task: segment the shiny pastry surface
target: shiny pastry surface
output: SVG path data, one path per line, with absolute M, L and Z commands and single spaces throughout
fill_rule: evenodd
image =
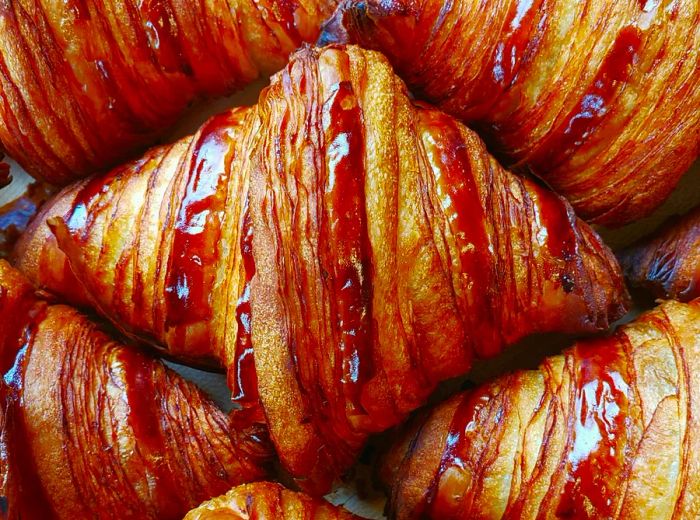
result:
M 260 482 L 239 486 L 232 489 L 224 495 L 206 502 L 186 515 L 184 520 L 313 520 L 350 520 L 359 518 L 340 508 L 332 505 L 320 499 L 315 499 L 301 493 L 290 491 L 279 484 L 267 482 Z
M 500 155 L 517 168 L 535 173 L 570 200 L 580 217 L 608 225 L 621 225 L 646 215 L 663 201 L 700 153 L 700 4 L 695 0 L 510 0 L 481 2 L 471 0 L 345 0 L 320 41 L 347 41 L 385 52 L 414 93 L 479 129 Z
M 0 383 L 3 423 L 0 439 L 0 467 L 8 519 L 36 520 L 93 518 L 178 519 L 202 501 L 227 491 L 231 486 L 268 477 L 268 467 L 272 454 L 264 429 L 228 417 L 198 389 L 159 362 L 109 338 L 96 325 L 70 307 L 51 304 L 37 298 L 33 289 L 19 272 L 0 259 L 0 360 L 3 379 Z
M 381 475 L 392 488 L 389 507 L 391 519 L 430 518 L 440 519 L 505 518 L 649 519 L 696 518 L 700 509 L 696 498 L 700 483 L 700 435 L 696 427 L 700 414 L 700 300 L 686 304 L 669 300 L 608 337 L 580 342 L 563 354 L 547 359 L 538 370 L 515 372 L 476 389 L 459 394 L 417 419 L 386 457 Z
M 490 156 L 476 134 L 430 106 L 412 104 L 403 85 L 380 55 L 354 46 L 300 50 L 263 93 L 257 106 L 225 113 L 207 122 L 195 136 L 150 152 L 140 160 L 68 188 L 49 203 L 17 248 L 16 263 L 34 283 L 78 304 L 94 307 L 127 333 L 160 346 L 166 354 L 192 362 L 211 363 L 226 367 L 236 400 L 259 417 L 258 394 L 281 460 L 303 489 L 320 494 L 353 461 L 369 435 L 395 425 L 426 399 L 439 381 L 467 372 L 474 357 L 491 356 L 529 333 L 555 331 L 582 334 L 603 330 L 624 313 L 628 298 L 616 260 L 589 226 L 580 221 L 566 201 L 534 182 L 508 173 Z
M 47 0 L 7 0 L 0 7 L 0 142 L 3 148 L 31 174 L 58 185 L 112 166 L 150 144 L 196 100 L 229 94 L 260 76 L 283 68 L 289 54 L 303 42 L 315 39 L 322 21 L 332 10 L 335 0 L 68 0 L 59 2 Z

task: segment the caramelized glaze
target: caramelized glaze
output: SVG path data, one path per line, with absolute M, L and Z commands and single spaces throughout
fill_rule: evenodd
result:
M 557 516 L 564 518 L 611 518 L 616 512 L 616 496 L 624 484 L 624 473 L 628 465 L 629 434 L 627 430 L 630 413 L 631 394 L 629 360 L 619 342 L 630 342 L 621 334 L 609 339 L 594 341 L 578 346 L 574 351 L 576 364 L 572 438 L 566 464 L 567 478 L 556 512 Z
M 693 426 L 698 416 L 697 393 L 692 389 L 700 377 L 694 367 L 700 348 L 698 332 L 700 300 L 686 304 L 670 300 L 619 329 L 612 336 L 579 342 L 561 355 L 546 359 L 538 370 L 510 373 L 478 388 L 457 395 L 426 412 L 407 428 L 386 456 L 381 471 L 392 489 L 388 515 L 399 520 L 411 518 L 459 519 L 484 518 L 559 518 L 632 520 L 650 518 L 666 519 L 692 517 L 696 506 L 692 497 L 700 481 L 692 470 L 698 463 L 697 447 L 700 439 Z
M 302 48 L 262 94 L 257 106 L 227 112 L 206 124 L 196 135 L 147 153 L 142 159 L 69 189 L 48 204 L 41 217 L 50 221 L 56 238 L 40 224 L 20 242 L 17 264 L 39 285 L 65 294 L 63 273 L 45 272 L 36 258 L 58 257 L 68 264 L 98 311 L 132 336 L 159 345 L 165 353 L 186 363 L 224 365 L 235 401 L 242 409 L 232 415 L 258 424 L 265 418 L 283 465 L 305 490 L 319 495 L 354 461 L 368 436 L 391 427 L 424 402 L 440 381 L 468 372 L 474 357 L 493 355 L 529 333 L 550 331 L 588 333 L 607 327 L 625 308 L 627 297 L 615 260 L 594 232 L 576 217 L 565 201 L 529 180 L 512 175 L 495 162 L 475 133 L 426 105 L 414 105 L 383 57 L 356 47 L 331 46 L 323 49 Z
M 650 214 L 666 198 L 700 153 L 700 77 L 697 50 L 700 39 L 700 5 L 691 0 L 609 2 L 602 0 L 586 0 L 574 3 L 545 0 L 506 0 L 479 4 L 471 0 L 348 0 L 342 3 L 320 36 L 320 42 L 354 43 L 383 52 L 417 97 L 431 102 L 480 131 L 500 158 L 524 172 L 536 174 L 571 202 L 579 217 L 615 227 Z
M 264 431 L 253 421 L 232 423 L 203 393 L 159 362 L 133 349 L 113 342 L 87 319 L 70 308 L 39 301 L 26 281 L 4 261 L 0 261 L 0 310 L 13 318 L 0 324 L 3 378 L 0 388 L 6 427 L 2 434 L 5 491 L 9 506 L 8 518 L 79 518 L 118 514 L 120 518 L 178 519 L 202 500 L 226 491 L 230 486 L 265 477 L 271 454 Z
M 251 281 L 255 273 L 255 266 L 253 252 L 253 228 L 246 200 L 240 242 L 240 252 L 242 256 L 245 275 L 245 280 L 241 294 L 236 305 L 236 318 L 238 326 L 235 347 L 234 363 L 228 368 L 228 382 L 232 395 L 233 402 L 244 408 L 248 408 L 259 405 L 258 385 L 251 334 L 252 319 L 250 301 Z
M 199 139 L 193 143 L 190 158 L 191 163 L 186 170 L 185 187 L 178 204 L 172 241 L 172 252 L 169 261 L 165 283 L 166 317 L 166 328 L 175 328 L 176 343 L 183 344 L 186 340 L 180 326 L 194 322 L 208 320 L 212 314 L 211 295 L 206 289 L 214 284 L 213 274 L 208 267 L 218 259 L 221 253 L 218 247 L 221 239 L 221 228 L 226 202 L 226 188 L 231 164 L 235 152 L 230 129 L 231 118 L 227 113 L 211 119 L 201 128 Z M 207 342 L 207 337 L 201 340 Z
M 45 316 L 45 306 L 32 301 L 31 295 L 25 294 L 13 301 L 9 299 L 8 287 L 1 287 L 0 292 L 0 308 L 4 310 L 3 321 L 4 335 L 2 343 L 2 367 L 3 381 L 0 396 L 4 405 L 2 409 L 4 424 L 2 435 L 2 458 L 5 465 L 3 478 L 6 492 L 12 489 L 12 496 L 6 498 L 17 500 L 10 507 L 22 511 L 22 518 L 37 520 L 54 517 L 55 513 L 48 499 L 36 466 L 25 419 L 23 390 L 26 365 L 31 355 L 36 330 Z M 14 479 L 11 483 L 12 488 L 8 486 L 8 478 Z
M 561 165 L 587 143 L 590 137 L 605 130 L 600 129 L 605 119 L 615 116 L 615 105 L 632 74 L 632 69 L 639 58 L 638 54 L 642 45 L 644 35 L 636 26 L 628 26 L 621 29 L 587 90 L 582 96 L 578 105 L 554 128 L 539 142 L 535 151 L 528 156 L 526 163 L 536 171 L 546 172 Z M 604 136 L 609 138 L 615 136 Z
M 291 51 L 316 38 L 321 21 L 333 10 L 336 1 L 298 0 L 272 0 L 232 3 L 224 0 L 181 2 L 170 0 L 142 0 L 116 1 L 74 0 L 57 3 L 40 0 L 23 4 L 9 4 L 2 9 L 4 28 L 0 41 L 0 104 L 0 140 L 2 147 L 30 173 L 58 186 L 121 162 L 155 141 L 192 103 L 204 98 L 228 95 L 261 76 L 282 67 Z
M 328 249 L 328 256 L 322 260 L 332 282 L 331 286 L 333 305 L 332 325 L 335 330 L 335 350 L 340 360 L 336 365 L 335 379 L 340 385 L 349 416 L 364 413 L 361 401 L 362 388 L 374 374 L 371 346 L 372 331 L 371 246 L 369 241 L 365 211 L 364 145 L 362 119 L 362 113 L 351 82 L 341 81 L 332 87 L 332 93 L 324 104 L 323 134 L 327 149 L 328 162 L 323 192 L 325 212 L 321 226 L 325 235 L 321 239 Z

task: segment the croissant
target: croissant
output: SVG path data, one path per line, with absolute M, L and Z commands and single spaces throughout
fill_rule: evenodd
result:
M 672 298 L 687 302 L 700 296 L 700 207 L 682 218 L 673 220 L 664 225 L 656 234 L 649 238 L 645 238 L 620 252 L 618 256 L 628 279 L 632 284 L 648 288 L 657 298 Z
M 263 93 L 257 107 L 232 111 L 213 118 L 192 137 L 150 152 L 141 160 L 68 188 L 50 202 L 17 247 L 16 264 L 39 286 L 100 311 L 129 334 L 158 343 L 173 357 L 213 361 L 227 367 L 235 399 L 255 413 L 259 395 L 280 459 L 305 491 L 324 493 L 332 479 L 351 464 L 369 434 L 392 427 L 423 402 L 439 381 L 467 372 L 474 356 L 490 356 L 529 333 L 549 331 L 588 333 L 600 330 L 622 315 L 628 299 L 619 268 L 610 251 L 564 200 L 533 182 L 507 173 L 489 154 L 473 132 L 431 107 L 412 104 L 404 87 L 381 55 L 352 46 L 301 50 Z
M 301 493 L 290 491 L 278 484 L 267 482 L 260 482 L 251 484 L 242 485 L 232 489 L 224 495 L 204 503 L 187 514 L 183 520 L 213 520 L 220 519 L 233 520 L 237 519 L 246 520 L 250 519 L 263 520 L 338 520 L 359 518 L 340 508 L 331 505 L 321 500 L 315 499 Z
M 331 13 L 336 0 L 243 0 L 235 2 L 228 0 L 73 0 L 61 2 L 42 0 L 8 0 L 0 9 L 0 141 L 6 152 L 33 175 L 59 185 L 114 164 L 156 139 L 195 99 L 229 94 L 258 77 L 280 69 L 301 42 L 316 39 L 321 22 Z
M 700 431 L 696 425 L 700 416 L 700 362 L 700 299 L 687 304 L 669 300 L 609 337 L 580 342 L 565 353 L 545 360 L 538 370 L 516 372 L 477 389 L 457 395 L 418 420 L 391 449 L 384 462 L 381 475 L 393 486 L 389 506 L 392 518 L 434 518 L 442 520 L 458 518 L 575 518 L 646 519 L 697 518 L 700 511 L 697 497 L 700 486 Z
M 514 167 L 536 173 L 569 199 L 577 213 L 590 221 L 617 226 L 646 215 L 664 200 L 700 152 L 700 4 L 695 0 L 625 1 L 515 0 L 480 2 L 472 0 L 345 0 L 319 41 L 350 41 L 384 52 L 415 93 L 481 130 L 493 147 Z
M 189 509 L 237 484 L 267 477 L 266 466 L 272 454 L 265 433 L 253 424 L 234 423 L 199 390 L 159 362 L 115 342 L 74 309 L 38 300 L 28 282 L 4 261 L 0 259 L 0 358 L 4 378 L 0 383 L 3 423 L 0 446 L 0 467 L 9 518 L 32 520 L 89 518 L 180 519 Z

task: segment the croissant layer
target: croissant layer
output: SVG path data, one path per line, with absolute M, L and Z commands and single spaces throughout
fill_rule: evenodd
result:
M 242 485 L 232 489 L 224 495 L 206 502 L 186 515 L 184 520 L 220 520 L 224 519 L 233 520 L 237 519 L 246 520 L 252 519 L 261 520 L 349 520 L 359 518 L 347 512 L 341 508 L 335 507 L 321 500 L 312 498 L 300 493 L 290 491 L 278 484 L 266 482 L 260 482 L 252 484 Z
M 700 296 L 700 207 L 681 218 L 677 218 L 670 221 L 651 237 L 645 238 L 620 252 L 618 256 L 627 278 L 632 284 L 649 289 L 656 297 L 677 299 L 683 301 L 689 301 Z
M 220 494 L 234 485 L 264 478 L 271 453 L 265 433 L 253 424 L 235 423 L 221 411 L 202 392 L 157 361 L 109 339 L 99 328 L 70 307 L 49 304 L 36 298 L 32 287 L 4 261 L 0 261 L 0 339 L 3 380 L 1 388 L 3 406 L 2 457 L 4 492 L 9 507 L 8 518 L 37 519 L 103 518 L 178 519 L 201 501 Z
M 58 185 L 114 164 L 155 139 L 197 98 L 227 95 L 261 75 L 281 69 L 291 51 L 317 36 L 320 24 L 333 8 L 334 0 L 241 0 L 70 0 L 63 2 L 44 0 L 5 0 L 0 6 L 0 143 L 28 172 Z
M 127 333 L 159 343 L 168 354 L 190 360 L 211 360 L 228 368 L 233 393 L 242 405 L 256 411 L 259 397 L 282 461 L 305 490 L 322 493 L 333 478 L 350 465 L 369 434 L 389 428 L 422 403 L 439 381 L 466 372 L 475 356 L 490 356 L 529 333 L 548 331 L 588 333 L 604 329 L 624 312 L 627 296 L 616 260 L 589 226 L 578 220 L 565 201 L 534 182 L 509 174 L 488 153 L 475 133 L 433 108 L 411 103 L 404 86 L 379 54 L 352 46 L 301 50 L 263 93 L 257 106 L 216 116 L 194 136 L 150 152 L 141 160 L 69 188 L 50 202 L 18 247 L 15 261 L 37 285 L 98 309 Z
M 700 415 L 699 383 L 700 372 L 700 300 L 685 304 L 669 300 L 607 338 L 580 342 L 562 355 L 547 359 L 538 370 L 510 374 L 478 389 L 459 394 L 418 419 L 407 431 L 386 458 L 381 474 L 392 487 L 390 503 L 391 518 L 469 519 L 474 518 L 578 518 L 647 519 L 696 518 L 700 510 L 696 499 L 700 486 L 697 420 Z
M 508 163 L 541 176 L 558 192 L 566 196 L 581 217 L 608 225 L 619 225 L 650 213 L 669 193 L 700 152 L 700 5 L 696 0 L 624 1 L 516 0 L 477 2 L 473 0 L 348 0 L 342 3 L 320 41 L 349 41 L 384 52 L 413 91 L 480 130 Z

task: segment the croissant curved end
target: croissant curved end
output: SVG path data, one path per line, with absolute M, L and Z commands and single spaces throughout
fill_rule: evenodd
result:
M 648 289 L 656 298 L 671 298 L 683 301 L 690 301 L 700 296 L 700 207 L 681 218 L 671 219 L 651 236 L 642 239 L 618 253 L 618 257 L 628 280 L 633 285 Z

